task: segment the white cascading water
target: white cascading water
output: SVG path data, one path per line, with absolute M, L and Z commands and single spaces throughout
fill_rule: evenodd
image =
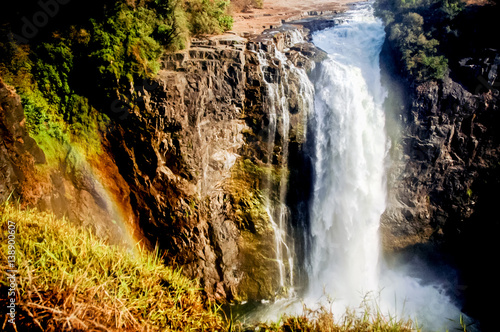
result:
M 313 36 L 314 44 L 327 52 L 330 56 L 322 63 L 315 81 L 315 108 L 312 120 L 314 147 L 313 156 L 314 176 L 314 190 L 310 209 L 313 249 L 310 254 L 309 275 L 309 287 L 304 300 L 308 305 L 313 306 L 327 297 L 333 298 L 334 311 L 338 317 L 348 308 L 357 308 L 368 296 L 383 313 L 401 318 L 410 316 L 425 326 L 424 330 L 440 330 L 457 326 L 447 319 L 458 320 L 460 312 L 439 287 L 429 285 L 423 286 L 415 279 L 397 271 L 390 271 L 381 268 L 379 256 L 380 251 L 378 230 L 381 215 L 386 207 L 386 190 L 384 161 L 388 150 L 383 103 L 387 93 L 381 84 L 379 56 L 385 36 L 383 23 L 374 17 L 371 3 L 365 3 L 346 13 L 344 23 L 329 29 L 317 32 Z
M 282 140 L 282 152 L 278 188 L 272 188 L 271 174 L 266 181 L 269 190 L 266 205 L 266 210 L 274 232 L 275 242 L 276 261 L 278 265 L 279 277 L 282 296 L 289 297 L 294 295 L 294 255 L 295 251 L 293 238 L 289 233 L 288 219 L 290 211 L 285 202 L 288 184 L 288 152 L 290 125 L 290 112 L 285 91 L 289 73 L 297 76 L 299 84 L 299 92 L 302 98 L 300 108 L 304 112 L 303 124 L 306 128 L 307 113 L 312 110 L 313 87 L 304 70 L 300 70 L 290 63 L 283 53 L 275 50 L 274 55 L 280 66 L 288 66 L 283 72 L 284 76 L 279 82 L 268 82 L 264 79 L 266 86 L 265 103 L 269 118 L 267 147 L 268 151 L 268 166 L 272 167 L 276 134 L 278 130 Z M 292 30 L 288 35 L 287 45 L 292 45 L 303 41 L 302 34 L 297 30 Z M 266 54 L 261 50 L 258 54 L 262 74 L 268 65 Z M 271 197 L 271 191 L 277 191 L 277 199 L 273 201 Z
M 360 295 L 378 290 L 378 263 L 379 255 L 378 230 L 380 217 L 385 208 L 384 161 L 387 149 L 383 103 L 386 93 L 380 83 L 379 55 L 385 34 L 383 25 L 366 11 L 358 9 L 348 23 L 313 34 L 313 42 L 329 54 L 329 58 L 322 62 L 322 69 L 316 81 L 315 109 L 313 121 L 315 149 L 313 162 L 314 168 L 314 190 L 311 208 L 311 230 L 313 238 L 313 250 L 311 254 L 310 275 L 311 285 L 307 296 L 320 299 L 324 292 L 349 305 L 359 305 Z
M 314 33 L 313 43 L 328 53 L 328 57 L 315 69 L 314 88 L 303 70 L 290 66 L 289 70 L 300 78 L 302 102 L 310 118 L 304 118 L 304 123 L 310 120 L 308 137 L 313 143 L 312 157 L 314 176 L 312 200 L 310 204 L 310 225 L 312 241 L 312 252 L 308 253 L 308 287 L 301 298 L 293 297 L 294 293 L 248 314 L 247 319 L 276 321 L 283 313 L 303 314 L 303 303 L 310 309 L 333 299 L 331 308 L 337 321 L 349 309 L 354 310 L 364 303 L 384 315 L 399 319 L 412 318 L 423 331 L 442 331 L 459 327 L 460 312 L 438 284 L 423 284 L 403 271 L 386 269 L 380 256 L 379 231 L 380 217 L 386 207 L 385 161 L 389 150 L 389 142 L 386 136 L 383 104 L 387 93 L 381 84 L 379 56 L 385 36 L 383 24 L 373 16 L 372 2 L 366 2 L 345 13 L 341 25 Z M 293 252 L 287 231 L 288 208 L 284 204 L 287 177 L 283 173 L 280 183 L 278 205 L 268 204 L 268 211 L 275 233 L 277 259 L 279 266 L 281 284 L 293 287 Z M 278 123 L 282 123 L 280 135 L 288 137 L 288 111 L 282 84 L 267 83 L 268 90 L 266 103 L 270 103 L 269 147 L 272 152 Z M 303 41 L 298 34 L 290 35 L 291 43 Z M 260 59 L 262 70 L 269 64 L 262 53 Z M 282 65 L 287 61 L 284 54 L 275 52 Z

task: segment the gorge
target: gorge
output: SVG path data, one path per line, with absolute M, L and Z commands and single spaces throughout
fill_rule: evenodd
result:
M 427 331 L 460 328 L 460 314 L 466 315 L 470 330 L 490 331 L 494 309 L 483 300 L 496 294 L 494 269 L 487 256 L 496 252 L 493 243 L 500 223 L 492 216 L 496 202 L 491 194 L 499 182 L 498 98 L 497 80 L 500 57 L 492 45 L 477 45 L 450 58 L 450 70 L 442 79 L 419 80 L 402 76 L 389 25 L 374 17 L 371 1 L 352 5 L 350 11 L 298 19 L 246 38 L 231 34 L 192 37 L 184 50 L 162 52 L 156 76 L 112 91 L 109 98 L 87 83 L 78 82 L 90 60 L 75 61 L 72 71 L 57 66 L 56 48 L 47 47 L 51 71 L 64 73 L 71 91 L 87 97 L 86 101 L 72 104 L 76 112 L 62 115 L 59 121 L 71 125 L 58 134 L 53 121 L 39 114 L 63 90 L 40 92 L 47 104 L 41 104 L 18 83 L 22 76 L 2 67 L 1 99 L 0 201 L 17 200 L 21 206 L 52 211 L 92 230 L 97 236 L 131 249 L 138 241 L 148 248 L 163 251 L 165 263 L 183 268 L 184 274 L 199 281 L 206 299 L 237 304 L 271 302 L 258 310 L 259 319 L 282 313 L 300 313 L 301 301 L 312 307 L 332 297 L 336 316 L 372 297 L 383 314 L 414 317 Z M 84 32 L 71 29 L 74 58 L 83 46 Z M 61 84 L 50 71 L 45 87 Z M 92 136 L 95 121 L 98 140 Z M 56 35 L 57 44 L 67 40 Z M 106 120 L 92 116 L 103 113 Z M 80 115 L 88 111 L 90 120 Z

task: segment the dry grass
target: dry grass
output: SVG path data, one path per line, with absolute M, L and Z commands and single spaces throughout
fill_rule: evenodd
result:
M 19 271 L 17 275 L 17 304 L 16 327 L 18 331 L 164 331 L 216 331 L 225 329 L 216 305 L 211 305 L 207 308 L 195 283 L 182 275 L 180 271 L 164 266 L 158 253 L 128 252 L 119 247 L 108 245 L 94 236 L 89 231 L 75 227 L 67 221 L 58 219 L 51 214 L 19 209 L 10 204 L 0 205 L 1 249 L 1 268 L 7 268 L 7 224 L 9 220 L 16 222 L 16 263 Z M 8 288 L 6 276 L 1 279 L 0 307 L 5 308 Z M 6 319 L 0 323 L 0 330 L 13 327 Z
M 249 327 L 239 323 L 232 323 L 231 331 L 240 332 L 244 331 L 295 332 L 422 332 L 411 319 L 398 319 L 381 314 L 379 311 L 369 306 L 368 302 L 364 302 L 358 310 L 349 310 L 341 317 L 335 317 L 330 308 L 322 306 L 314 310 L 304 307 L 302 315 L 292 316 L 283 315 L 279 321 L 271 324 L 259 324 L 256 328 L 255 326 Z

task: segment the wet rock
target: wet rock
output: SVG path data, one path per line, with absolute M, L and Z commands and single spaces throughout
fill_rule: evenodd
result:
M 265 106 L 267 83 L 278 82 L 287 74 L 289 78 L 286 89 L 290 96 L 291 125 L 296 128 L 304 117 L 297 78 L 292 74 L 282 72 L 290 67 L 275 56 L 274 50 L 286 47 L 290 41 L 290 32 L 277 32 L 264 39 L 248 41 L 236 36 L 211 37 L 209 41 L 196 40 L 188 50 L 163 56 L 161 70 L 157 78 L 158 88 L 144 93 L 142 102 L 143 108 L 118 125 L 122 128 L 107 137 L 121 173 L 129 185 L 134 218 L 151 244 L 158 243 L 162 249 L 168 250 L 169 257 L 182 267 L 185 273 L 200 280 L 202 286 L 208 296 L 218 300 L 273 298 L 278 287 L 277 264 L 275 260 L 273 231 L 266 215 L 257 215 L 244 227 L 238 223 L 230 185 L 234 179 L 234 169 L 239 160 L 249 158 L 260 164 L 267 163 L 267 128 L 270 119 Z M 289 54 L 289 58 L 307 68 L 313 67 L 312 61 L 298 49 Z M 264 50 L 269 65 L 261 72 L 259 57 L 256 52 Z M 275 162 L 280 163 L 282 138 L 276 138 Z M 310 53 L 319 53 L 314 48 L 303 45 L 303 49 Z M 293 129 L 296 137 L 301 131 Z M 249 44 L 256 51 L 248 50 Z M 257 183 L 262 179 L 252 179 Z

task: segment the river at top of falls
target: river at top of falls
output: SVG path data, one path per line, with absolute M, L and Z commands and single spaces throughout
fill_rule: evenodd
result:
M 282 313 L 302 314 L 302 303 L 311 308 L 330 303 L 335 317 L 340 318 L 346 310 L 359 308 L 362 303 L 377 309 L 381 314 L 393 317 L 415 319 L 424 331 L 443 331 L 459 326 L 460 311 L 451 302 L 444 289 L 437 284 L 422 285 L 419 280 L 399 271 L 386 269 L 380 256 L 379 231 L 380 218 L 386 207 L 386 160 L 389 147 L 385 129 L 385 118 L 383 105 L 387 92 L 381 84 L 379 57 L 385 35 L 383 23 L 373 15 L 372 2 L 367 2 L 359 5 L 344 14 L 343 24 L 313 33 L 313 43 L 328 53 L 328 57 L 315 69 L 313 81 L 315 90 L 314 101 L 314 110 L 310 116 L 308 137 L 313 168 L 313 191 L 309 205 L 311 250 L 306 268 L 308 272 L 308 285 L 300 298 L 282 300 L 259 310 L 260 319 L 275 319 Z

